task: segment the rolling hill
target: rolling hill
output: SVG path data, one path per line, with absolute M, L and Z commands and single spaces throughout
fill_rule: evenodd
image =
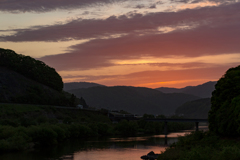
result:
M 176 108 L 188 101 L 199 99 L 199 97 L 187 94 L 181 93 L 174 93 L 166 94 L 154 89 L 139 87 L 116 86 L 112 87 L 99 86 L 97 87 L 84 88 L 72 90 L 68 92 L 75 94 L 78 98 L 82 97 L 86 100 L 87 104 L 91 107 L 99 108 L 103 108 L 111 110 L 124 110 L 131 113 L 135 114 L 139 114 L 141 115 L 145 113 L 149 114 L 160 115 L 160 114 L 169 115 L 174 114 Z
M 0 103 L 17 103 L 38 104 L 54 104 L 63 105 L 64 103 L 65 95 L 61 92 L 55 90 L 47 86 L 28 78 L 16 72 L 6 68 L 2 67 L 0 67 Z
M 55 69 L 50 67 L 43 62 L 30 57 L 15 53 L 14 51 L 8 49 L 4 49 L 0 48 L 0 103 L 9 103 L 32 104 L 57 105 L 66 106 L 76 106 L 79 100 L 75 96 L 63 91 L 63 84 L 61 76 L 55 71 Z
M 181 93 L 190 94 L 203 98 L 210 98 L 212 95 L 213 90 L 214 92 L 216 81 L 210 81 L 208 82 L 207 82 L 203 84 L 196 86 L 189 86 L 182 88 L 179 89 L 175 88 L 170 88 L 164 87 L 156 88 L 156 90 L 158 90 L 164 93 Z
M 64 85 L 63 90 L 67 91 L 75 89 L 84 88 L 88 88 L 98 86 L 103 86 L 105 85 L 96 84 L 98 83 L 84 82 L 72 82 L 68 83 L 64 83 Z
M 203 98 L 205 99 L 200 99 L 184 103 L 184 104 L 177 108 L 175 113 L 178 115 L 181 115 L 185 117 L 186 118 L 208 118 L 208 113 L 211 107 L 211 99 L 209 98 Z

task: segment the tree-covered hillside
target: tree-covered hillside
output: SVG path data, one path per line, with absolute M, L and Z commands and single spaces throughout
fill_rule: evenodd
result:
M 75 96 L 63 91 L 62 92 L 63 84 L 62 79 L 59 75 L 55 70 L 55 69 L 48 66 L 44 63 L 40 61 L 34 59 L 28 56 L 18 54 L 11 50 L 0 49 L 0 103 L 11 103 L 34 104 L 54 105 L 67 106 L 75 106 L 80 103 L 80 100 L 75 97 Z
M 196 86 L 188 86 L 183 88 L 177 89 L 179 88 L 169 88 L 165 87 L 157 88 L 156 89 L 164 93 L 181 93 L 190 94 L 203 98 L 211 98 L 212 94 L 213 90 L 214 92 L 215 87 L 214 87 L 216 83 L 216 81 L 211 81 L 207 82 L 203 84 Z
M 31 56 L 26 56 L 19 54 L 18 54 L 13 51 L 8 49 L 4 49 L 0 48 L 0 67 L 5 67 L 12 70 L 17 72 L 33 80 L 43 84 L 61 92 L 63 88 L 63 84 L 62 79 L 59 74 L 55 71 L 55 69 L 48 66 L 43 62 L 30 57 Z
M 69 91 L 69 92 L 74 94 L 78 97 L 82 97 L 88 102 L 89 106 L 100 108 L 104 108 L 112 110 L 124 110 L 131 113 L 136 114 L 146 114 L 144 113 L 158 115 L 162 114 L 166 115 L 170 115 L 174 114 L 176 108 L 188 101 L 199 99 L 198 97 L 191 95 L 181 93 L 177 93 L 165 94 L 161 92 L 154 89 L 139 87 L 116 86 L 114 87 L 95 87 L 78 89 Z
M 205 99 L 200 99 L 192 101 L 187 102 L 182 105 L 176 109 L 175 113 L 178 115 L 184 116 L 186 118 L 205 118 L 203 119 L 208 118 L 208 113 L 211 107 L 211 99 L 209 98 L 203 98 Z

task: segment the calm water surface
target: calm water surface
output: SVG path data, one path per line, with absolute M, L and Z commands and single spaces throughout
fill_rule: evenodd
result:
M 165 150 L 168 146 L 164 144 L 164 135 L 155 135 L 153 136 L 142 136 L 138 137 L 118 138 L 102 138 L 94 139 L 70 140 L 65 142 L 61 145 L 57 147 L 49 148 L 45 148 L 40 150 L 30 151 L 18 153 L 8 153 L 0 154 L 0 160 L 141 160 L 140 157 L 152 151 L 156 153 L 160 153 Z M 177 136 L 184 136 L 192 131 L 185 131 L 181 132 L 172 133 L 168 134 L 168 144 L 172 144 L 172 143 L 177 141 Z

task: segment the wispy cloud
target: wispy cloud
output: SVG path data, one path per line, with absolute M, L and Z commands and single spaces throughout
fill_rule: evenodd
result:
M 58 49 L 56 53 L 38 58 L 56 69 L 61 75 L 65 81 L 93 81 L 99 83 L 111 85 L 129 85 L 150 86 L 154 84 L 169 82 L 174 83 L 177 81 L 183 84 L 189 82 L 195 82 L 201 79 L 208 80 L 215 79 L 223 74 L 231 65 L 235 65 L 239 59 L 240 49 L 240 2 L 229 0 L 173 0 L 169 1 L 163 0 L 159 1 L 151 0 L 147 1 L 141 0 L 55 0 L 0 0 L 0 12 L 9 15 L 14 12 L 19 12 L 31 15 L 33 20 L 35 13 L 39 16 L 44 15 L 41 20 L 45 23 L 30 23 L 22 26 L 32 26 L 30 27 L 22 27 L 5 25 L 0 31 L 0 43 L 10 43 L 12 46 L 14 42 L 28 43 L 45 44 L 50 42 L 60 46 L 65 42 L 64 48 Z M 60 10 L 64 10 L 63 14 L 65 17 L 60 20 L 54 16 L 45 22 L 44 19 L 49 13 L 44 12 L 49 12 L 53 13 Z M 107 12 L 97 12 L 92 8 L 102 6 L 106 7 L 111 6 Z M 68 17 L 67 12 L 74 12 L 79 8 L 84 8 L 79 13 L 75 13 Z M 118 6 L 119 2 L 123 2 L 121 7 Z M 227 57 L 224 62 L 219 57 L 223 58 Z M 119 9 L 118 13 L 112 9 Z M 93 12 L 100 15 L 97 16 L 92 14 Z
M 183 26 L 191 28 L 192 24 L 194 27 L 199 26 L 205 26 L 212 27 L 224 25 L 228 22 L 230 26 L 233 23 L 238 26 L 237 21 L 240 21 L 240 3 L 235 3 L 237 4 L 215 7 L 206 7 L 198 9 L 187 10 L 176 12 L 172 12 L 166 13 L 162 12 L 145 14 L 147 15 L 133 13 L 131 12 L 125 15 L 117 16 L 112 16 L 108 18 L 104 19 L 79 19 L 71 21 L 65 24 L 58 24 L 47 26 L 36 26 L 29 28 L 24 29 L 8 30 L 9 31 L 15 31 L 15 34 L 7 36 L 0 36 L 1 41 L 11 41 L 15 42 L 26 41 L 59 41 L 74 40 L 94 38 L 99 38 L 113 35 L 118 34 L 143 34 L 148 33 L 155 34 L 159 34 L 159 28 L 166 27 L 171 27 L 174 29 L 179 26 Z
M 112 3 L 116 2 L 116 0 L 0 0 L 0 11 L 13 12 L 17 12 L 15 13 L 22 12 L 45 12 L 54 11 L 58 9 L 61 9 L 66 10 L 80 8 L 88 6 L 100 5 Z M 127 1 L 125 0 L 117 0 L 118 2 L 121 1 Z
M 167 33 L 167 34 L 141 36 L 129 35 L 111 39 L 97 39 L 81 44 L 76 45 L 71 47 L 71 51 L 65 54 L 43 57 L 42 60 L 54 66 L 59 70 L 70 69 L 83 69 L 103 67 L 114 65 L 111 60 L 126 60 L 149 56 L 158 58 L 165 57 L 174 57 L 178 56 L 187 57 L 195 57 L 207 55 L 227 54 L 236 53 L 240 53 L 240 48 L 239 44 L 240 38 L 240 29 L 239 31 L 240 24 L 236 23 L 223 25 L 222 26 L 208 27 L 204 26 L 197 29 L 191 30 Z

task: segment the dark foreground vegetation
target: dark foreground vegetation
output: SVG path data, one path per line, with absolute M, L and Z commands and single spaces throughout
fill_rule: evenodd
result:
M 185 137 L 180 137 L 177 143 L 173 144 L 163 153 L 158 157 L 158 160 L 239 160 L 240 158 L 240 139 L 236 138 L 230 138 L 217 136 L 217 135 L 211 132 L 203 132 L 199 131 L 191 134 Z
M 181 137 L 178 142 L 172 145 L 163 153 L 159 156 L 158 160 L 240 160 L 240 66 L 239 66 L 235 68 L 230 68 L 219 80 L 215 86 L 215 90 L 212 94 L 211 103 L 211 109 L 208 116 L 209 122 L 209 132 L 195 132 L 185 137 Z
M 78 109 L 64 109 L 47 106 L 25 105 L 2 104 L 0 107 L 0 151 L 16 151 L 28 149 L 34 147 L 42 147 L 56 145 L 67 139 L 100 136 L 135 136 L 139 134 L 158 134 L 163 132 L 164 128 L 164 124 L 160 122 L 146 122 L 144 119 L 136 121 L 129 121 L 124 120 L 118 123 L 113 124 L 107 116 L 104 110 L 100 111 L 90 111 Z M 195 125 L 191 123 L 169 123 L 168 128 L 169 131 L 174 131 L 191 128 Z

